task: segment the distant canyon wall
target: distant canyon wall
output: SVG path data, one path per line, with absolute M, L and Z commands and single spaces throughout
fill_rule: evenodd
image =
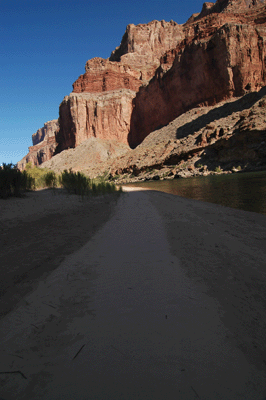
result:
M 59 124 L 58 120 L 53 120 L 45 123 L 43 127 L 37 130 L 37 132 L 32 135 L 32 140 L 33 146 L 30 146 L 28 154 L 21 160 L 17 163 L 17 167 L 22 170 L 25 169 L 27 163 L 31 162 L 33 166 L 37 166 L 50 159 L 54 154 L 57 146 L 56 139 L 56 134 L 59 129 Z

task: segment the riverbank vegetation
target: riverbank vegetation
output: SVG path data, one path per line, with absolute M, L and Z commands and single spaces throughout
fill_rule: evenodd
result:
M 103 177 L 95 179 L 91 179 L 82 173 L 65 170 L 62 174 L 57 174 L 53 171 L 43 168 L 39 168 L 28 163 L 25 170 L 21 172 L 14 164 L 4 164 L 0 168 L 0 198 L 7 198 L 12 196 L 21 197 L 25 191 L 47 188 L 51 188 L 55 190 L 57 188 L 65 188 L 68 192 L 83 196 L 96 195 L 122 191 L 121 187 L 118 189 L 114 183 L 107 182 Z
M 15 165 L 11 164 L 3 164 L 0 168 L 0 198 L 5 198 L 13 196 L 20 197 L 24 191 L 29 190 L 34 190 L 34 179 L 29 175 L 28 175 L 26 171 L 21 172 Z
M 88 178 L 87 176 L 82 173 L 78 172 L 74 172 L 65 170 L 59 177 L 60 184 L 71 193 L 82 195 L 82 196 L 92 194 L 94 195 L 114 192 L 117 191 L 117 188 L 114 183 L 111 183 L 104 180 L 104 178 L 92 179 Z M 121 191 L 120 187 L 119 191 Z

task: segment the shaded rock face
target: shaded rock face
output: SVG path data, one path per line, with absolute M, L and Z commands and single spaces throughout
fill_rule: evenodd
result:
M 50 159 L 54 155 L 56 147 L 57 146 L 55 136 L 59 129 L 59 125 L 58 120 L 53 120 L 45 123 L 43 127 L 37 130 L 37 132 L 32 135 L 32 139 L 33 145 L 29 147 L 29 152 L 22 160 L 17 163 L 17 167 L 21 170 L 25 169 L 27 163 L 31 162 L 33 165 L 37 166 Z
M 66 168 L 71 168 L 75 171 L 83 171 L 92 178 L 104 174 L 119 183 L 154 179 L 195 176 L 213 174 L 216 170 L 231 173 L 241 170 L 257 170 L 266 168 L 266 131 L 265 127 L 266 113 L 266 86 L 258 92 L 251 92 L 239 98 L 233 98 L 219 103 L 214 106 L 206 106 L 192 109 L 181 115 L 166 126 L 153 132 L 145 138 L 141 144 L 134 149 L 130 149 L 127 145 L 116 141 L 109 141 L 91 137 L 75 148 L 63 151 L 41 165 L 61 173 Z
M 158 69 L 156 75 L 147 87 L 140 88 L 134 100 L 134 106 L 131 121 L 131 127 L 129 135 L 129 143 L 131 147 L 137 146 L 149 133 L 162 126 L 167 124 L 179 115 L 196 106 L 213 105 L 222 100 L 242 95 L 248 90 L 258 90 L 266 84 L 265 69 L 265 50 L 266 28 L 262 26 L 257 27 L 246 24 L 229 23 L 224 25 L 206 41 L 193 40 L 178 51 L 171 68 L 165 72 L 162 68 Z
M 266 131 L 265 127 L 266 109 L 266 86 L 258 92 L 251 92 L 240 98 L 222 102 L 213 106 L 195 108 L 181 115 L 166 126 L 153 132 L 145 138 L 141 144 L 112 162 L 109 166 L 111 177 L 120 176 L 122 181 L 143 180 L 164 177 L 170 173 L 172 177 L 177 173 L 182 177 L 202 175 L 207 175 L 219 168 L 226 172 L 232 172 L 238 168 L 249 171 L 266 167 Z

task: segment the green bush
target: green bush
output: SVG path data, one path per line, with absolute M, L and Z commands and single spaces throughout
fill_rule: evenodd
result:
M 59 186 L 59 180 L 57 175 L 53 171 L 43 168 L 36 167 L 36 166 L 32 167 L 31 163 L 27 163 L 26 166 L 26 171 L 27 175 L 31 177 L 34 180 L 35 184 L 35 188 L 39 189 L 48 187 L 49 188 L 54 188 L 58 186 Z
M 117 189 L 114 183 L 110 183 L 104 180 L 104 176 L 93 180 L 79 172 L 74 172 L 65 170 L 62 174 L 58 176 L 51 170 L 39 168 L 28 163 L 25 170 L 22 173 L 17 167 L 12 164 L 4 164 L 0 169 L 0 198 L 6 198 L 12 196 L 20 196 L 23 191 L 36 189 L 37 188 L 47 188 L 45 187 L 54 188 L 60 186 L 65 188 L 69 192 L 83 196 L 92 194 L 93 195 L 116 192 Z M 120 188 L 119 193 L 123 190 Z
M 215 168 L 215 172 L 220 173 L 222 172 L 222 170 L 220 166 Z
M 59 180 L 61 184 L 68 192 L 81 195 L 83 196 L 93 194 L 91 195 L 96 195 L 118 191 L 116 187 L 113 183 L 105 182 L 103 177 L 93 180 L 86 176 L 82 173 L 78 172 L 74 172 L 70 170 L 69 171 L 65 170 L 60 176 Z
M 61 175 L 60 179 L 59 179 L 62 186 L 69 192 L 76 194 L 84 195 L 87 194 L 90 188 L 91 184 L 91 180 L 83 174 L 79 172 L 75 172 L 64 170 L 64 171 Z
M 12 196 L 18 197 L 22 195 L 22 192 L 26 190 L 30 190 L 34 188 L 34 180 L 28 175 L 26 171 L 21 172 L 15 165 L 11 164 L 4 164 L 0 168 L 0 198 L 6 198 Z
M 50 188 L 55 188 L 58 184 L 57 178 L 56 174 L 52 171 L 51 172 L 47 172 L 44 176 L 44 181 L 46 186 Z

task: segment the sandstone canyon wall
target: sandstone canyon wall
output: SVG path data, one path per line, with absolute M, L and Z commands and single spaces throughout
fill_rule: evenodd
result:
M 57 145 L 55 140 L 55 136 L 59 129 L 59 125 L 58 120 L 53 120 L 45 123 L 43 127 L 37 130 L 37 132 L 32 135 L 32 140 L 33 146 L 29 146 L 29 152 L 22 160 L 17 163 L 17 167 L 22 170 L 25 169 L 27 163 L 31 162 L 32 164 L 37 166 L 50 159 L 54 154 Z
M 103 140 L 112 140 L 126 144 L 135 149 L 151 132 L 167 124 L 183 113 L 195 107 L 210 106 L 233 97 L 241 96 L 250 91 L 259 91 L 266 83 L 265 64 L 266 16 L 265 0 L 218 0 L 214 3 L 210 2 L 204 3 L 201 12 L 193 15 L 185 24 L 179 25 L 173 21 L 153 21 L 147 24 L 128 25 L 120 45 L 111 54 L 110 59 L 95 58 L 86 62 L 85 71 L 73 84 L 73 92 L 65 97 L 59 108 L 59 126 L 48 139 L 42 130 L 34 135 L 34 141 L 27 158 L 33 160 L 36 165 L 68 148 L 75 148 L 88 139 L 94 137 Z
M 57 132 L 59 128 L 59 125 L 58 120 L 53 120 L 45 123 L 43 127 L 37 130 L 37 132 L 32 135 L 32 140 L 33 146 L 38 144 L 45 140 L 48 140 L 48 138 L 54 138 L 55 136 L 55 132 Z
M 74 148 L 90 137 L 95 137 L 100 139 L 113 140 L 124 143 L 128 143 L 127 138 L 129 130 L 132 111 L 132 101 L 136 94 L 135 91 L 127 89 L 118 89 L 120 90 L 109 91 L 102 93 L 72 93 L 64 99 L 60 106 L 59 116 L 60 128 L 56 135 L 57 148 L 57 152 L 70 148 Z
M 168 123 L 178 116 L 194 107 L 204 105 L 212 105 L 229 98 L 244 95 L 245 91 L 256 91 L 260 89 L 266 84 L 265 65 L 265 56 L 266 28 L 262 26 L 252 26 L 248 24 L 226 23 L 220 28 L 207 40 L 199 40 L 195 39 L 185 45 L 177 52 L 172 66 L 168 71 L 164 72 L 163 68 L 157 70 L 156 75 L 147 87 L 141 88 L 134 100 L 134 107 L 131 120 L 131 127 L 129 137 L 129 144 L 133 147 L 137 146 L 152 131 Z
M 145 25 L 128 25 L 119 47 L 114 50 L 108 60 L 97 58 L 88 61 L 85 68 L 85 74 L 80 76 L 73 86 L 73 93 L 64 99 L 60 107 L 60 130 L 57 136 L 58 151 L 76 146 L 91 136 L 118 140 L 135 147 L 140 144 L 147 135 L 157 128 L 165 125 L 184 112 L 196 106 L 212 105 L 222 100 L 241 95 L 250 90 L 258 90 L 265 85 L 265 6 L 263 1 L 237 0 L 219 0 L 215 3 L 204 3 L 201 13 L 193 15 L 185 25 L 179 25 L 174 22 L 154 21 Z M 121 96 L 121 112 L 116 112 L 119 102 L 117 89 Z M 98 101 L 94 100 L 96 92 Z M 131 90 L 129 97 L 126 91 Z M 96 103 L 99 111 L 95 111 Z
M 184 36 L 182 27 L 175 22 L 153 21 L 148 24 L 128 25 L 120 46 L 113 51 L 109 60 L 105 60 L 101 58 L 95 58 L 87 62 L 85 68 L 85 74 L 81 75 L 73 85 L 73 92 L 70 96 L 66 96 L 60 106 L 59 115 L 60 129 L 56 137 L 58 145 L 57 152 L 79 145 L 83 141 L 91 137 L 95 137 L 116 140 L 127 144 L 133 107 L 133 100 L 140 87 L 147 84 L 160 64 L 160 58 L 164 53 L 177 45 Z

